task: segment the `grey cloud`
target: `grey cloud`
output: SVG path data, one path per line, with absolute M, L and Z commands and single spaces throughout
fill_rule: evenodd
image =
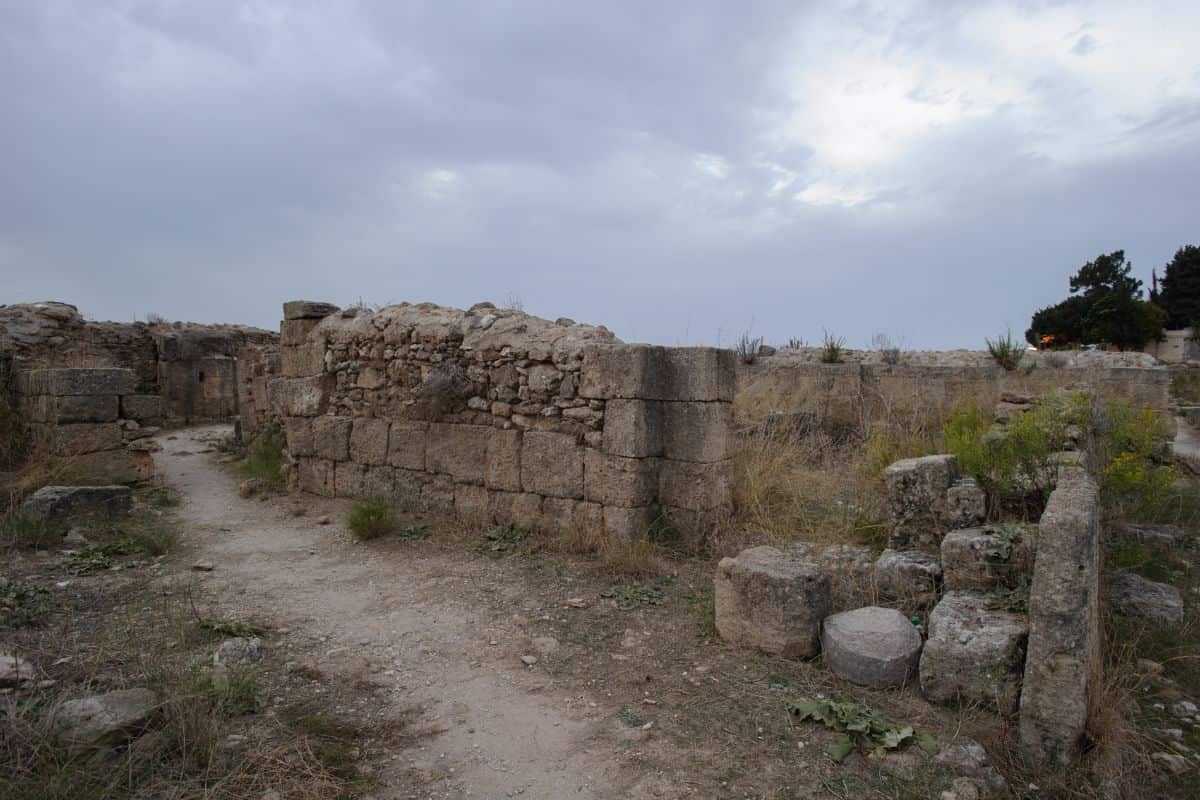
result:
M 424 300 L 463 305 L 517 293 L 532 312 L 609 324 L 623 338 L 674 343 L 729 343 L 750 324 L 772 342 L 834 330 L 858 346 L 883 329 L 915 346 L 974 346 L 1006 324 L 1022 331 L 1032 310 L 1063 295 L 1066 273 L 1101 251 L 1124 247 L 1146 275 L 1195 233 L 1188 202 L 1200 173 L 1197 139 L 1179 136 L 1148 152 L 1066 167 L 1037 154 L 1010 110 L 929 135 L 888 172 L 886 188 L 855 208 L 802 206 L 792 196 L 817 176 L 813 146 L 763 137 L 764 126 L 798 112 L 776 78 L 797 30 L 816 23 L 813 9 L 788 3 L 530 4 L 426 3 L 114 2 L 4 4 L 0 9 L 0 90 L 7 123 L 0 127 L 0 302 L 61 297 L 94 316 L 123 318 L 154 311 L 171 317 L 275 324 L 281 300 L 301 296 L 340 302 Z M 905 21 L 889 34 L 890 47 L 905 52 L 948 35 L 965 3 Z M 1034 92 L 1082 103 L 1080 86 L 1050 75 Z M 1195 118 L 1183 105 L 1142 123 L 1184 130 Z M 866 28 L 886 28 L 880 5 L 851 12 Z M 701 155 L 723 160 L 725 177 L 708 176 L 696 164 Z M 796 185 L 772 194 L 780 167 L 797 173 Z M 913 100 L 944 103 L 945 93 L 917 88 Z

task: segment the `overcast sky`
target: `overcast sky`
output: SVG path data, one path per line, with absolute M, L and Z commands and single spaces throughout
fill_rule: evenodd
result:
M 1200 243 L 1200 2 L 1175 2 L 730 2 L 726 0 L 568 2 L 235 2 L 223 0 L 0 0 L 0 302 L 66 299 L 92 318 L 129 320 L 153 312 L 175 319 L 278 325 L 281 301 L 297 298 L 377 304 L 424 300 L 459 306 L 518 298 L 530 313 L 606 324 L 627 341 L 728 345 L 745 329 L 774 343 L 835 332 L 858 347 L 882 331 L 912 347 L 975 347 L 1007 327 L 1022 335 L 1032 310 L 1066 296 L 1068 274 L 1099 253 L 1124 248 L 1143 279 L 1185 243 Z

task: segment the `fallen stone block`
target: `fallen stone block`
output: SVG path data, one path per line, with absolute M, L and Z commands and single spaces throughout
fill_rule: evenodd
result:
M 920 602 L 935 598 L 942 578 L 942 567 L 937 558 L 922 551 L 900 551 L 887 549 L 877 559 L 874 566 L 876 588 L 880 596 L 892 600 L 912 600 Z
M 132 509 L 132 492 L 128 486 L 111 485 L 107 486 L 47 486 L 40 489 L 24 501 L 21 512 L 36 520 L 51 534 L 65 535 L 72 527 L 94 525 L 104 526 L 114 524 L 127 516 Z
M 957 461 L 953 455 L 935 455 L 918 458 L 905 459 L 894 463 L 885 470 L 890 515 L 893 528 L 890 546 L 904 550 L 910 545 L 928 549 L 936 548 L 946 528 L 945 514 L 947 493 L 959 477 Z
M 1042 767 L 1072 765 L 1082 753 L 1089 710 L 1102 678 L 1100 614 L 1101 512 L 1097 487 L 1082 469 L 1063 468 L 1039 524 L 1038 548 L 1029 600 L 1030 631 L 1020 704 L 1019 736 L 1022 753 L 1030 763 Z
M 1011 585 L 1022 576 L 1032 575 L 1034 552 L 1028 537 L 1023 537 L 1009 547 L 995 529 L 972 528 L 948 532 L 941 543 L 941 560 L 946 591 L 955 591 L 973 589 L 988 591 L 1004 585 Z
M 794 658 L 806 658 L 816 655 L 820 646 L 820 626 L 830 606 L 830 579 L 824 572 L 810 563 L 775 548 L 763 546 L 745 550 L 735 558 L 725 558 L 719 563 L 715 580 L 716 627 L 723 639 L 732 643 Z
M 1119 615 L 1139 618 L 1163 627 L 1168 627 L 1179 624 L 1183 620 L 1184 606 L 1179 590 L 1168 584 L 1151 581 L 1131 572 L 1117 570 L 1110 574 L 1108 584 L 1109 598 L 1112 609 Z
M 155 692 L 142 687 L 99 694 L 65 702 L 53 712 L 53 726 L 58 739 L 72 748 L 83 749 L 122 744 L 147 725 L 159 706 Z
M 988 608 L 989 597 L 979 592 L 948 592 L 928 617 L 928 638 L 920 658 L 920 683 L 922 691 L 931 701 L 943 704 L 979 704 L 1008 715 L 1017 709 L 1028 634 L 1028 623 L 1024 615 Z
M 916 676 L 922 644 L 921 636 L 910 620 L 897 610 L 872 606 L 835 614 L 825 619 L 822 629 L 821 641 L 824 662 L 829 669 L 839 676 L 859 685 L 883 688 L 901 686 Z

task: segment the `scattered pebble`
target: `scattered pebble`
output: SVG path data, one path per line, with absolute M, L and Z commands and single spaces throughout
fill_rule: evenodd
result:
M 212 562 L 204 561 L 199 561 L 192 564 L 192 569 L 196 571 L 210 572 L 214 570 L 214 565 Z

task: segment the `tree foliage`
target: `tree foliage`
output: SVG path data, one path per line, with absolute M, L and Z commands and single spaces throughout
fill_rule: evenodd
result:
M 1038 346 L 1069 346 L 1081 344 L 1107 344 L 1123 349 L 1140 349 L 1148 342 L 1159 337 L 1167 315 L 1160 307 L 1141 299 L 1142 282 L 1131 275 L 1132 264 L 1126 261 L 1123 249 L 1097 257 L 1084 265 L 1069 281 L 1071 296 L 1059 304 L 1041 309 L 1034 314 L 1026 338 L 1029 343 Z
M 1178 249 L 1171 262 L 1166 265 L 1159 295 L 1159 303 L 1168 315 L 1168 325 L 1172 328 L 1183 328 L 1200 322 L 1200 247 L 1188 245 Z

